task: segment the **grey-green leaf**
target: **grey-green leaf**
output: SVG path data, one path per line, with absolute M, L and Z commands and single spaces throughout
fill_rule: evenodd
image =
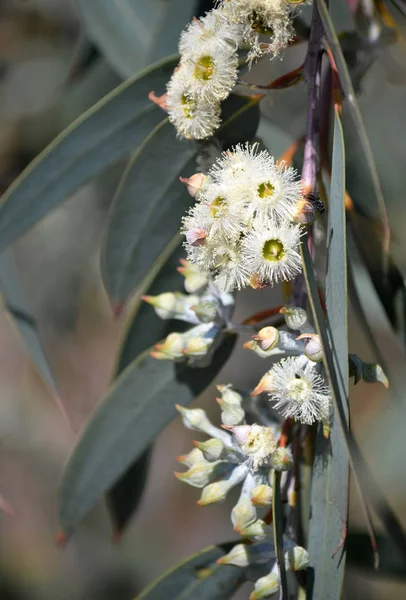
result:
M 125 77 L 129 77 L 151 62 L 177 51 L 177 46 L 180 33 L 183 28 L 191 18 L 194 5 L 194 1 L 174 0 L 76 0 L 89 36 L 101 50 L 106 58 L 119 74 Z
M 126 300 L 140 280 L 144 277 L 152 263 L 180 227 L 182 217 L 190 204 L 190 197 L 185 186 L 179 182 L 179 175 L 191 175 L 194 171 L 195 144 L 189 141 L 177 139 L 174 127 L 166 120 L 157 126 L 141 146 L 128 166 L 118 189 L 112 211 L 104 247 L 103 259 L 103 278 L 112 303 L 120 305 Z
M 345 441 L 336 414 L 331 429 L 329 441 L 325 440 L 321 428 L 318 430 L 313 468 L 311 494 L 311 505 L 312 509 L 309 530 L 308 550 L 313 571 L 308 590 L 311 600 L 337 600 L 341 599 L 345 562 L 345 549 L 333 554 L 340 542 L 344 526 L 347 521 L 348 504 L 349 464 Z M 346 398 L 348 390 L 348 375 L 346 261 L 345 220 L 345 160 L 343 135 L 339 117 L 336 113 L 334 124 L 331 191 L 330 195 L 327 234 L 326 315 L 327 330 L 333 359 L 334 368 L 337 374 L 342 398 Z M 348 407 L 344 406 L 344 409 L 348 420 Z
M 163 92 L 178 60 L 172 57 L 154 65 L 133 78 L 122 84 L 102 99 L 69 126 L 25 169 L 3 196 L 0 208 L 0 252 L 88 180 L 100 174 L 106 167 L 134 150 L 163 118 L 163 113 L 147 99 L 149 91 Z
M 124 370 L 111 387 L 105 399 L 98 407 L 78 443 L 69 461 L 62 481 L 60 519 L 62 531 L 69 535 L 83 517 L 151 443 L 162 429 L 176 416 L 175 403 L 186 406 L 210 384 L 230 355 L 235 342 L 235 336 L 230 336 L 215 353 L 211 366 L 204 368 L 192 368 L 169 361 L 157 361 L 150 357 L 148 349 Z
M 215 564 L 217 560 L 227 554 L 232 549 L 233 543 L 215 546 L 211 546 L 188 558 L 169 570 L 151 584 L 134 599 L 137 600 L 226 600 L 230 598 L 244 579 L 244 569 L 235 566 Z

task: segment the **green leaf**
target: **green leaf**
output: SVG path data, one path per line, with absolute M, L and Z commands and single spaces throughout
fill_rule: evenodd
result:
M 151 295 L 156 295 L 166 291 L 182 291 L 184 278 L 176 271 L 180 257 L 184 255 L 184 250 L 180 247 L 178 235 L 167 246 L 161 254 L 142 285 L 138 288 L 131 312 L 128 318 L 115 370 L 117 376 L 144 350 L 160 339 L 166 337 L 174 328 L 174 321 L 169 321 L 158 318 L 151 306 L 141 302 L 141 295 L 147 293 Z M 106 495 L 107 504 L 113 523 L 115 536 L 120 535 L 136 510 L 142 496 L 144 486 L 146 482 L 151 450 L 147 449 L 116 482 Z
M 119 86 L 93 106 L 59 135 L 21 174 L 3 196 L 0 208 L 0 252 L 88 180 L 100 174 L 106 167 L 124 156 L 139 145 L 163 117 L 162 112 L 147 99 L 149 91 L 163 92 L 165 84 L 170 77 L 177 62 L 176 58 L 171 57 L 156 64 Z
M 141 500 L 142 496 L 147 480 L 152 450 L 151 448 L 147 448 L 144 452 L 126 471 L 115 484 L 109 492 L 106 497 L 107 506 L 112 520 L 114 529 L 113 538 L 119 538 L 121 534 L 136 510 Z
M 118 189 L 112 210 L 103 251 L 103 278 L 112 303 L 119 305 L 124 303 L 138 283 L 145 275 L 153 262 L 181 225 L 181 219 L 190 204 L 190 197 L 185 186 L 179 182 L 179 175 L 184 174 L 190 175 L 195 171 L 194 160 L 196 149 L 195 143 L 177 139 L 175 128 L 166 119 L 155 128 L 141 146 L 127 168 Z
M 311 494 L 311 517 L 309 527 L 308 548 L 312 570 L 308 591 L 312 600 L 337 600 L 341 599 L 345 562 L 345 554 L 343 550 L 333 555 L 339 543 L 348 515 L 349 464 L 345 440 L 336 414 L 331 427 L 329 442 L 324 438 L 322 428 L 318 429 L 313 467 Z M 327 353 L 331 347 L 333 367 L 338 378 L 340 396 L 343 400 L 343 411 L 348 424 L 348 407 L 346 401 L 348 390 L 347 298 L 345 201 L 345 156 L 343 135 L 339 116 L 335 113 L 333 145 L 331 189 L 329 204 L 327 234 L 326 312 L 326 319 L 329 343 Z
M 349 354 L 349 376 L 354 378 L 354 384 L 357 384 L 361 379 L 367 383 L 374 383 L 381 382 L 387 389 L 389 386 L 389 382 L 381 366 L 375 363 L 362 361 L 356 354 Z
M 244 570 L 238 567 L 227 565 L 217 565 L 216 561 L 227 554 L 235 544 L 231 543 L 217 546 L 211 546 L 188 558 L 169 570 L 151 584 L 134 599 L 137 600 L 226 600 L 232 596 L 235 591 L 244 580 Z
M 185 186 L 179 182 L 179 176 L 192 175 L 195 171 L 195 157 L 199 147 L 191 141 L 177 139 L 174 127 L 166 120 L 157 126 L 140 148 L 128 166 L 118 189 L 111 213 L 102 255 L 102 270 L 104 282 L 112 303 L 119 307 L 124 303 L 148 270 L 164 246 L 180 228 L 182 218 L 191 202 Z M 227 100 L 223 113 L 224 121 L 217 134 L 221 142 L 227 147 L 242 140 L 241 125 L 245 136 L 254 135 L 258 124 L 258 99 L 231 97 Z
M 272 510 L 273 522 L 274 542 L 281 586 L 281 597 L 285 600 L 289 600 L 287 576 L 285 562 L 285 555 L 283 534 L 284 526 L 283 509 L 281 495 L 281 472 L 273 469 L 272 482 L 273 493 Z
M 180 33 L 186 24 L 192 17 L 194 2 L 181 0 L 119 0 L 76 0 L 89 36 L 101 50 L 107 59 L 120 75 L 126 78 L 131 76 L 149 63 L 176 52 Z
M 345 95 L 346 107 L 349 111 L 354 125 L 354 129 L 357 133 L 364 152 L 364 157 L 368 166 L 370 178 L 373 186 L 376 205 L 375 216 L 380 218 L 384 232 L 382 244 L 383 252 L 387 252 L 385 236 L 388 234 L 388 222 L 384 198 L 374 158 L 357 101 L 354 89 L 345 59 L 333 24 L 331 20 L 325 0 L 316 0 L 317 5 L 329 45 L 335 61 L 341 84 Z
M 192 368 L 169 361 L 157 361 L 150 357 L 148 349 L 128 366 L 112 385 L 105 399 L 98 407 L 78 443 L 68 463 L 62 482 L 60 519 L 62 529 L 66 534 L 70 534 L 82 518 L 152 442 L 158 434 L 176 415 L 175 403 L 186 406 L 210 384 L 230 355 L 236 338 L 230 335 L 215 354 L 211 365 L 205 368 Z

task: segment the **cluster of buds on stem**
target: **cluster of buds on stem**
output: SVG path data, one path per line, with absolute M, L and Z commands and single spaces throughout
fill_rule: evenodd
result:
M 159 360 L 174 360 L 187 363 L 191 365 L 203 367 L 210 363 L 212 355 L 224 338 L 234 307 L 234 299 L 232 295 L 226 292 L 221 292 L 213 285 L 208 274 L 197 272 L 193 266 L 183 259 L 178 270 L 185 278 L 185 289 L 191 293 L 168 292 L 153 296 L 144 296 L 143 300 L 151 305 L 159 317 L 163 319 L 175 319 L 189 323 L 194 326 L 184 332 L 172 332 L 163 340 L 156 344 L 151 356 Z

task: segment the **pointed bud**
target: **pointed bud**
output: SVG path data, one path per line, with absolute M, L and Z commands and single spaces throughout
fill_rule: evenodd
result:
M 189 195 L 193 198 L 199 194 L 208 178 L 208 176 L 202 173 L 197 173 L 188 178 L 179 177 L 180 181 L 186 185 Z
M 293 571 L 296 571 L 306 569 L 309 565 L 309 554 L 304 548 L 299 546 L 295 546 L 285 553 L 285 560 L 287 564 L 287 568 L 289 568 Z
M 269 371 L 263 376 L 258 384 L 255 388 L 251 393 L 251 396 L 256 396 L 261 394 L 265 392 L 269 392 L 272 391 L 272 378 L 271 371 Z
M 206 231 L 204 229 L 200 228 L 201 229 L 193 229 L 187 230 L 185 234 L 186 238 L 188 244 L 192 246 L 199 246 L 205 243 L 205 242 L 207 235 Z
M 172 359 L 181 358 L 183 355 L 182 351 L 184 347 L 184 338 L 182 334 L 175 332 L 169 334 L 165 340 L 161 343 L 156 344 L 155 347 L 156 353 L 150 353 L 154 358 L 172 360 Z M 157 354 L 161 355 L 158 358 Z
M 267 575 L 257 580 L 254 587 L 254 590 L 251 594 L 249 600 L 263 600 L 275 594 L 279 591 L 279 579 L 277 573 L 271 572 Z
M 204 301 L 197 304 L 191 307 L 191 309 L 196 315 L 199 321 L 203 323 L 208 323 L 213 322 L 216 318 L 217 314 L 217 310 L 216 305 L 212 302 L 208 301 Z
M 304 309 L 297 307 L 292 307 L 288 306 L 281 309 L 280 311 L 285 317 L 285 321 L 287 326 L 291 329 L 296 330 L 300 330 L 308 326 L 308 319 L 306 311 Z
M 242 425 L 240 426 L 229 426 L 231 427 L 226 426 L 223 428 L 226 428 L 230 430 L 236 439 L 236 440 L 240 446 L 244 444 L 245 443 L 247 439 L 251 429 L 251 425 Z
M 252 524 L 257 520 L 257 514 L 256 510 L 248 496 L 242 496 L 232 510 L 231 514 L 231 518 L 235 531 L 239 532 L 245 529 Z
M 196 448 L 194 448 L 187 454 L 176 457 L 177 462 L 178 462 L 188 467 L 192 467 L 194 465 L 199 462 L 203 462 L 204 460 L 204 456 L 200 449 Z
M 168 112 L 167 99 L 167 93 L 166 93 L 161 96 L 157 97 L 153 91 L 151 91 L 148 95 L 148 99 L 159 107 L 166 112 Z
M 228 554 L 224 556 L 217 560 L 217 564 L 226 565 L 233 565 L 241 567 L 247 567 L 250 563 L 249 564 L 248 546 L 245 544 L 236 544 Z
M 289 449 L 283 447 L 279 447 L 274 452 L 271 457 L 271 466 L 277 471 L 285 471 L 290 470 L 293 466 L 293 458 L 292 454 Z
M 245 528 L 239 530 L 240 535 L 250 538 L 259 539 L 257 540 L 265 539 L 268 534 L 272 529 L 268 526 L 267 526 L 265 522 L 258 518 L 256 521 Z
M 224 444 L 220 439 L 212 438 L 204 442 L 194 441 L 194 443 L 199 450 L 203 455 L 206 460 L 210 462 L 217 461 L 223 455 L 224 451 Z
M 153 306 L 158 316 L 163 319 L 177 319 L 184 320 L 188 322 L 196 323 L 197 319 L 195 318 L 194 314 L 190 312 L 190 307 L 197 302 L 199 302 L 199 296 L 187 295 L 176 292 L 176 293 L 167 292 L 154 296 L 143 296 L 142 300 Z
M 298 340 L 306 339 L 305 346 L 305 354 L 308 359 L 314 362 L 319 362 L 323 360 L 323 348 L 319 334 L 305 333 L 295 338 Z
M 210 347 L 213 342 L 214 338 L 198 337 L 193 337 L 188 339 L 184 348 L 182 352 L 185 356 L 192 357 L 201 357 L 206 355 Z
M 205 506 L 210 504 L 219 503 L 224 501 L 228 492 L 230 488 L 228 481 L 224 480 L 207 485 L 203 490 L 201 497 L 198 503 L 201 506 Z
M 222 461 L 217 461 L 212 463 L 205 461 L 200 461 L 196 463 L 185 472 L 181 473 L 175 471 L 175 476 L 180 480 L 194 487 L 202 488 L 207 485 L 210 481 L 221 473 L 222 469 L 226 463 Z
M 245 411 L 241 407 L 235 406 L 231 406 L 227 404 L 222 402 L 223 401 L 219 398 L 216 399 L 220 405 L 222 409 L 221 416 L 221 420 L 224 425 L 229 426 L 235 426 L 240 425 L 244 422 L 245 418 Z
M 269 485 L 262 484 L 255 487 L 251 492 L 251 501 L 254 506 L 259 507 L 265 507 L 270 506 L 272 502 L 273 492 L 272 488 Z
M 180 412 L 184 426 L 189 429 L 204 432 L 208 427 L 212 427 L 212 425 L 207 417 L 205 412 L 201 409 L 188 409 L 180 405 L 175 405 L 176 409 Z
M 237 406 L 241 406 L 243 398 L 237 391 L 232 389 L 231 383 L 226 385 L 216 385 L 217 390 L 221 393 L 221 399 L 223 403 L 230 405 Z
M 177 269 L 185 278 L 185 288 L 188 293 L 192 294 L 201 291 L 208 283 L 208 278 L 207 274 L 196 269 L 196 267 L 184 259 L 180 259 L 181 266 Z
M 229 490 L 241 483 L 247 477 L 248 470 L 245 464 L 239 464 L 241 465 L 235 466 L 228 478 L 208 485 L 204 488 L 200 499 L 197 503 L 201 506 L 203 506 L 224 501 Z
M 279 334 L 278 330 L 274 327 L 268 326 L 270 327 L 265 327 L 260 330 L 257 335 L 251 337 L 264 352 L 276 346 L 279 338 Z
M 243 344 L 243 347 L 248 350 L 250 350 L 254 352 L 259 356 L 262 358 L 268 358 L 273 355 L 275 354 L 275 349 L 276 348 L 272 347 L 268 350 L 264 350 L 259 346 L 257 342 L 253 340 L 249 340 L 249 341 Z

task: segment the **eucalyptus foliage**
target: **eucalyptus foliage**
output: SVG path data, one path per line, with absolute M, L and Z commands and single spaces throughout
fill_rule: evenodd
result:
M 178 461 L 187 469 L 176 474 L 180 481 L 201 489 L 200 506 L 225 501 L 231 487 L 241 490 L 231 514 L 230 542 L 203 549 L 148 586 L 139 599 L 188 598 L 205 600 L 230 598 L 245 580 L 254 583 L 250 599 L 277 598 L 341 599 L 348 544 L 350 561 L 357 561 L 352 542 L 372 554 L 363 566 L 378 568 L 382 549 L 382 564 L 394 569 L 406 562 L 406 537 L 350 431 L 350 391 L 352 382 L 392 384 L 392 375 L 371 322 L 371 301 L 378 305 L 393 339 L 399 323 L 390 290 L 392 280 L 404 282 L 390 254 L 390 229 L 378 173 L 356 98 L 364 76 L 379 50 L 395 43 L 404 3 L 375 1 L 325 0 L 220 0 L 207 7 L 207 15 L 191 1 L 162 0 L 102 2 L 80 0 L 78 4 L 88 35 L 125 81 L 70 124 L 26 169 L 7 190 L 0 208 L 0 248 L 5 249 L 76 189 L 124 157 L 127 161 L 107 219 L 100 255 L 102 278 L 114 315 L 126 314 L 124 330 L 117 353 L 114 380 L 79 438 L 63 474 L 60 497 L 60 540 L 68 538 L 102 497 L 106 495 L 115 533 L 122 533 L 138 505 L 147 478 L 150 451 L 156 437 L 179 412 L 186 427 L 209 436 Z M 264 376 L 254 389 L 236 389 L 217 375 L 247 331 L 252 338 L 244 346 L 264 360 Z M 235 322 L 233 312 L 241 287 L 253 287 L 257 293 L 274 284 L 283 286 L 284 306 L 272 306 L 243 323 Z M 349 351 L 347 317 L 349 298 L 366 333 L 377 362 L 366 362 Z M 369 540 L 348 532 L 349 479 L 351 468 L 364 506 Z M 187 406 L 214 381 L 218 387 L 222 427 L 212 424 L 202 409 Z M 368 182 L 368 202 L 360 186 L 347 178 L 346 149 L 350 135 L 362 156 L 362 175 Z M 281 105 L 298 90 L 306 93 L 306 102 L 291 114 Z M 47 377 L 56 387 L 34 335 L 26 339 Z M 287 70 L 293 46 L 302 48 L 303 63 Z M 375 536 L 371 510 L 378 515 L 386 532 L 384 539 Z M 289 145 L 292 119 L 300 119 L 301 135 Z M 377 224 L 366 244 L 359 221 Z M 359 290 L 361 276 L 369 283 L 367 299 Z M 372 269 L 367 247 L 373 248 L 377 262 Z M 336 28 L 343 16 L 351 30 Z M 275 58 L 280 72 L 270 81 L 267 73 L 275 73 Z M 387 560 L 387 547 L 397 560 Z M 400 397 L 399 412 L 404 412 L 404 400 Z

